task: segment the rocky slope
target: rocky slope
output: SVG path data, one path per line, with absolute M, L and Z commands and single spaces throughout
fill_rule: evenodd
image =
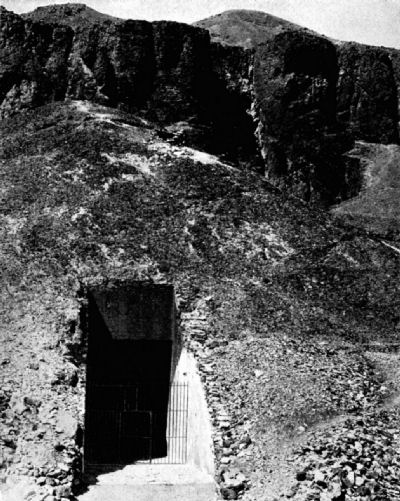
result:
M 1 9 L 0 113 L 4 118 L 17 110 L 67 98 L 87 99 L 135 113 L 169 127 L 168 133 L 175 134 L 179 141 L 242 160 L 260 170 L 274 183 L 309 201 L 328 204 L 351 197 L 360 190 L 358 164 L 342 155 L 352 148 L 354 139 L 386 143 L 398 142 L 397 87 L 391 57 L 382 49 L 365 47 L 355 44 L 335 44 L 325 38 L 265 14 L 233 11 L 197 24 L 210 30 L 212 39 L 205 29 L 169 22 L 122 21 L 102 15 L 80 4 L 46 7 L 20 17 Z M 232 35 L 232 30 L 239 32 L 244 24 L 244 39 Z
M 277 460 L 283 439 L 287 451 L 307 429 L 322 418 L 339 413 L 359 413 L 378 405 L 386 394 L 379 391 L 384 373 L 365 350 L 397 341 L 400 256 L 384 244 L 335 225 L 327 214 L 281 194 L 256 174 L 223 162 L 214 156 L 162 140 L 164 130 L 140 118 L 78 100 L 23 112 L 1 123 L 0 155 L 1 266 L 3 287 L 1 295 L 2 354 L 1 392 L 2 489 L 7 500 L 68 499 L 82 488 L 80 475 L 81 433 L 85 378 L 85 340 L 79 327 L 80 286 L 118 279 L 173 283 L 176 288 L 185 343 L 198 356 L 214 423 L 216 459 L 222 496 L 260 501 L 265 488 L 278 495 L 296 480 L 295 472 Z
M 353 150 L 349 154 L 361 162 L 362 179 L 361 190 L 357 196 L 332 208 L 332 212 L 347 223 L 358 227 L 367 229 L 370 233 L 384 237 L 392 241 L 397 240 L 400 233 L 400 211 L 398 194 L 400 187 L 400 145 L 386 145 L 357 142 Z

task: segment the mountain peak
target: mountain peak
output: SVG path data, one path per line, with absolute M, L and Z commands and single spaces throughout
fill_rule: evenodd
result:
M 251 48 L 260 43 L 265 42 L 273 37 L 283 31 L 305 31 L 310 32 L 310 30 L 290 22 L 286 20 L 261 11 L 240 9 L 236 10 L 228 10 L 214 16 L 198 21 L 194 25 L 208 30 L 211 36 L 214 41 L 228 45 L 238 45 L 247 48 Z
M 97 11 L 82 3 L 66 3 L 64 4 L 51 5 L 39 7 L 28 13 L 22 15 L 23 18 L 35 21 L 56 22 L 60 24 L 66 24 L 73 27 L 86 26 L 89 24 L 97 23 L 107 21 L 118 21 L 119 19 Z

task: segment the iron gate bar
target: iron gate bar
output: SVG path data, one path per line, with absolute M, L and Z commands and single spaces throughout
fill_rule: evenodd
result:
M 188 433 L 188 414 L 189 392 L 189 386 L 187 382 L 182 383 L 178 382 L 170 385 L 170 394 L 168 410 L 167 429 L 167 456 L 160 458 L 152 458 L 149 460 L 142 460 L 137 462 L 141 464 L 185 464 L 187 461 L 188 447 L 187 449 Z
M 183 464 L 187 462 L 188 450 L 188 421 L 189 387 L 188 382 L 178 382 L 167 384 L 152 382 L 117 384 L 89 384 L 87 388 L 87 412 L 88 416 L 87 425 L 96 420 L 97 416 L 100 423 L 104 422 L 105 416 L 112 420 L 112 414 L 116 421 L 117 429 L 116 433 L 117 447 L 116 455 L 120 461 L 106 462 L 92 462 L 93 450 L 86 450 L 85 456 L 90 456 L 89 461 L 85 461 L 86 467 L 95 466 L 121 466 L 134 463 L 155 464 Z M 166 416 L 163 411 L 139 409 L 140 397 L 143 405 L 149 405 L 148 398 L 158 394 L 153 391 L 157 388 L 169 389 Z M 155 422 L 154 418 L 158 416 L 157 423 L 166 419 L 165 439 L 166 443 L 166 455 L 162 457 L 153 457 L 154 453 L 153 442 L 155 438 L 154 431 Z M 128 450 L 121 451 L 127 439 L 136 442 L 136 447 L 142 442 L 141 449 L 148 451 L 147 458 L 127 462 L 121 461 Z M 130 427 L 131 431 L 140 431 L 140 420 L 135 423 L 135 417 L 141 415 L 148 415 L 148 433 L 141 432 L 137 435 L 128 433 L 127 424 L 129 420 L 126 415 L 131 415 Z M 108 389 L 115 391 L 105 396 L 103 392 Z M 117 406 L 111 409 L 104 408 L 104 405 Z M 123 427 L 124 418 L 128 420 Z M 103 440 L 103 435 L 98 439 Z M 101 397 L 105 397 L 106 403 Z M 91 402 L 96 405 L 91 406 Z M 96 447 L 96 437 L 94 443 Z M 163 441 L 162 436 L 158 435 Z M 87 430 L 89 436 L 90 430 Z

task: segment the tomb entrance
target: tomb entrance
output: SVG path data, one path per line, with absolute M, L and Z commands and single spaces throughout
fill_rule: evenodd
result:
M 138 462 L 169 462 L 182 463 L 186 462 L 187 412 L 188 388 L 186 383 L 172 382 L 180 350 L 176 326 L 176 312 L 173 286 L 136 283 L 117 287 L 92 288 L 88 292 L 88 312 L 87 319 L 88 341 L 85 422 L 84 457 L 85 467 L 98 465 L 107 466 L 123 465 Z

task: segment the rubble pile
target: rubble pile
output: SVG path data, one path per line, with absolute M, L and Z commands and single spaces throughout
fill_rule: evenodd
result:
M 373 410 L 353 417 L 327 431 L 321 431 L 312 435 L 297 453 L 295 461 L 297 468 L 296 483 L 286 497 L 298 500 L 340 501 L 395 500 L 400 498 L 400 486 L 398 481 L 400 473 L 400 449 L 399 408 L 390 410 Z

